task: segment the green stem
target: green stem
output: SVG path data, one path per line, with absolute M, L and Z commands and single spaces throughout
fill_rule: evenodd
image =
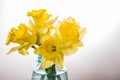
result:
M 48 80 L 56 80 L 56 70 L 55 65 L 53 65 L 49 68 L 45 69 L 45 72 L 46 70 Z
M 62 80 L 60 76 L 61 75 L 57 75 L 57 79 L 60 80 Z
M 44 80 L 45 76 L 46 75 L 41 75 L 41 76 L 40 80 Z

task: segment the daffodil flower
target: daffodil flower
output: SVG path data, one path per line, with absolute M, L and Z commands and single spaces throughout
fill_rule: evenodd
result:
M 80 32 L 81 28 L 75 20 L 74 18 L 70 17 L 64 20 L 64 21 L 60 23 L 59 28 L 60 34 L 64 41 L 69 44 L 73 45 L 79 43 L 80 45 L 81 47 L 82 45 L 82 43 L 80 37 L 85 31 L 85 29 L 81 29 L 83 30 L 81 31 Z
M 32 10 L 30 13 L 29 11 L 27 15 L 30 17 L 32 17 L 34 22 L 33 23 L 30 19 L 29 21 L 29 25 L 30 27 L 29 28 L 32 33 L 37 36 L 37 42 L 36 42 L 39 46 L 41 43 L 42 39 L 44 39 L 46 35 L 49 35 L 50 33 L 50 29 L 54 28 L 53 25 L 56 20 L 57 20 L 58 16 L 54 18 L 50 19 L 50 18 L 52 15 L 47 13 L 46 10 L 47 9 L 42 9 L 38 10 Z
M 25 24 L 20 24 L 18 27 L 18 29 L 12 28 L 8 35 L 7 42 L 6 40 L 6 45 L 9 45 L 12 41 L 12 43 L 16 43 L 20 45 L 18 46 L 13 48 L 7 53 L 9 54 L 14 51 L 18 50 L 20 54 L 26 55 L 27 53 L 28 55 L 27 49 L 36 43 L 36 36 L 31 33 L 28 28 Z
M 43 42 L 39 48 L 35 49 L 35 53 L 41 55 L 42 57 L 41 64 L 41 68 L 44 69 L 48 68 L 54 64 L 56 64 L 57 67 L 61 69 L 62 68 L 63 68 L 64 55 L 63 54 L 61 51 L 61 47 L 59 41 L 55 40 L 55 38 L 54 38 L 50 36 L 49 35 L 48 39 L 47 39 Z

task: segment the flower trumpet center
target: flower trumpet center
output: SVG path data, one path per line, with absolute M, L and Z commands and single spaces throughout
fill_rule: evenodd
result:
M 51 48 L 51 49 L 54 53 L 56 50 L 56 46 L 54 44 Z

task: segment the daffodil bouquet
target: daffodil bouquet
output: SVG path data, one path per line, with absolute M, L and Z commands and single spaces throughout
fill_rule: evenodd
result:
M 52 67 L 53 68 L 57 67 L 57 68 L 61 69 L 63 68 L 64 56 L 68 56 L 74 53 L 79 49 L 77 48 L 83 46 L 83 44 L 81 41 L 81 40 L 83 36 L 86 31 L 86 29 L 80 27 L 79 23 L 76 22 L 74 18 L 70 17 L 66 18 L 62 21 L 57 22 L 58 16 L 57 16 L 53 18 L 51 14 L 47 13 L 46 9 L 41 9 L 39 10 L 32 10 L 32 11 L 27 13 L 27 16 L 30 17 L 32 17 L 32 20 L 31 18 L 29 19 L 29 23 L 27 26 L 25 23 L 21 23 L 16 27 L 18 28 L 12 28 L 9 33 L 6 41 L 6 45 L 8 45 L 11 43 L 17 43 L 18 45 L 10 49 L 7 54 L 11 54 L 13 52 L 17 50 L 20 54 L 25 55 L 29 55 L 29 51 L 28 50 L 31 46 L 34 50 L 34 54 L 38 55 L 42 57 L 41 60 L 40 69 L 46 70 L 47 75 L 49 73 L 48 68 L 50 71 Z M 55 73 L 52 74 L 55 74 L 56 74 L 55 69 L 54 70 Z M 53 79 L 47 79 L 50 80 L 55 80 Z M 56 26 L 55 24 L 56 22 Z M 53 73 L 50 73 L 51 74 Z

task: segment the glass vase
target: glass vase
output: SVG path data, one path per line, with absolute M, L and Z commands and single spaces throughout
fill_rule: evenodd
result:
M 57 66 L 56 68 L 54 64 L 53 66 L 49 68 L 44 70 L 40 69 L 40 56 L 38 56 L 38 61 L 36 66 L 32 73 L 32 80 L 68 80 L 68 78 L 67 71 L 65 67 L 62 69 L 58 69 Z

